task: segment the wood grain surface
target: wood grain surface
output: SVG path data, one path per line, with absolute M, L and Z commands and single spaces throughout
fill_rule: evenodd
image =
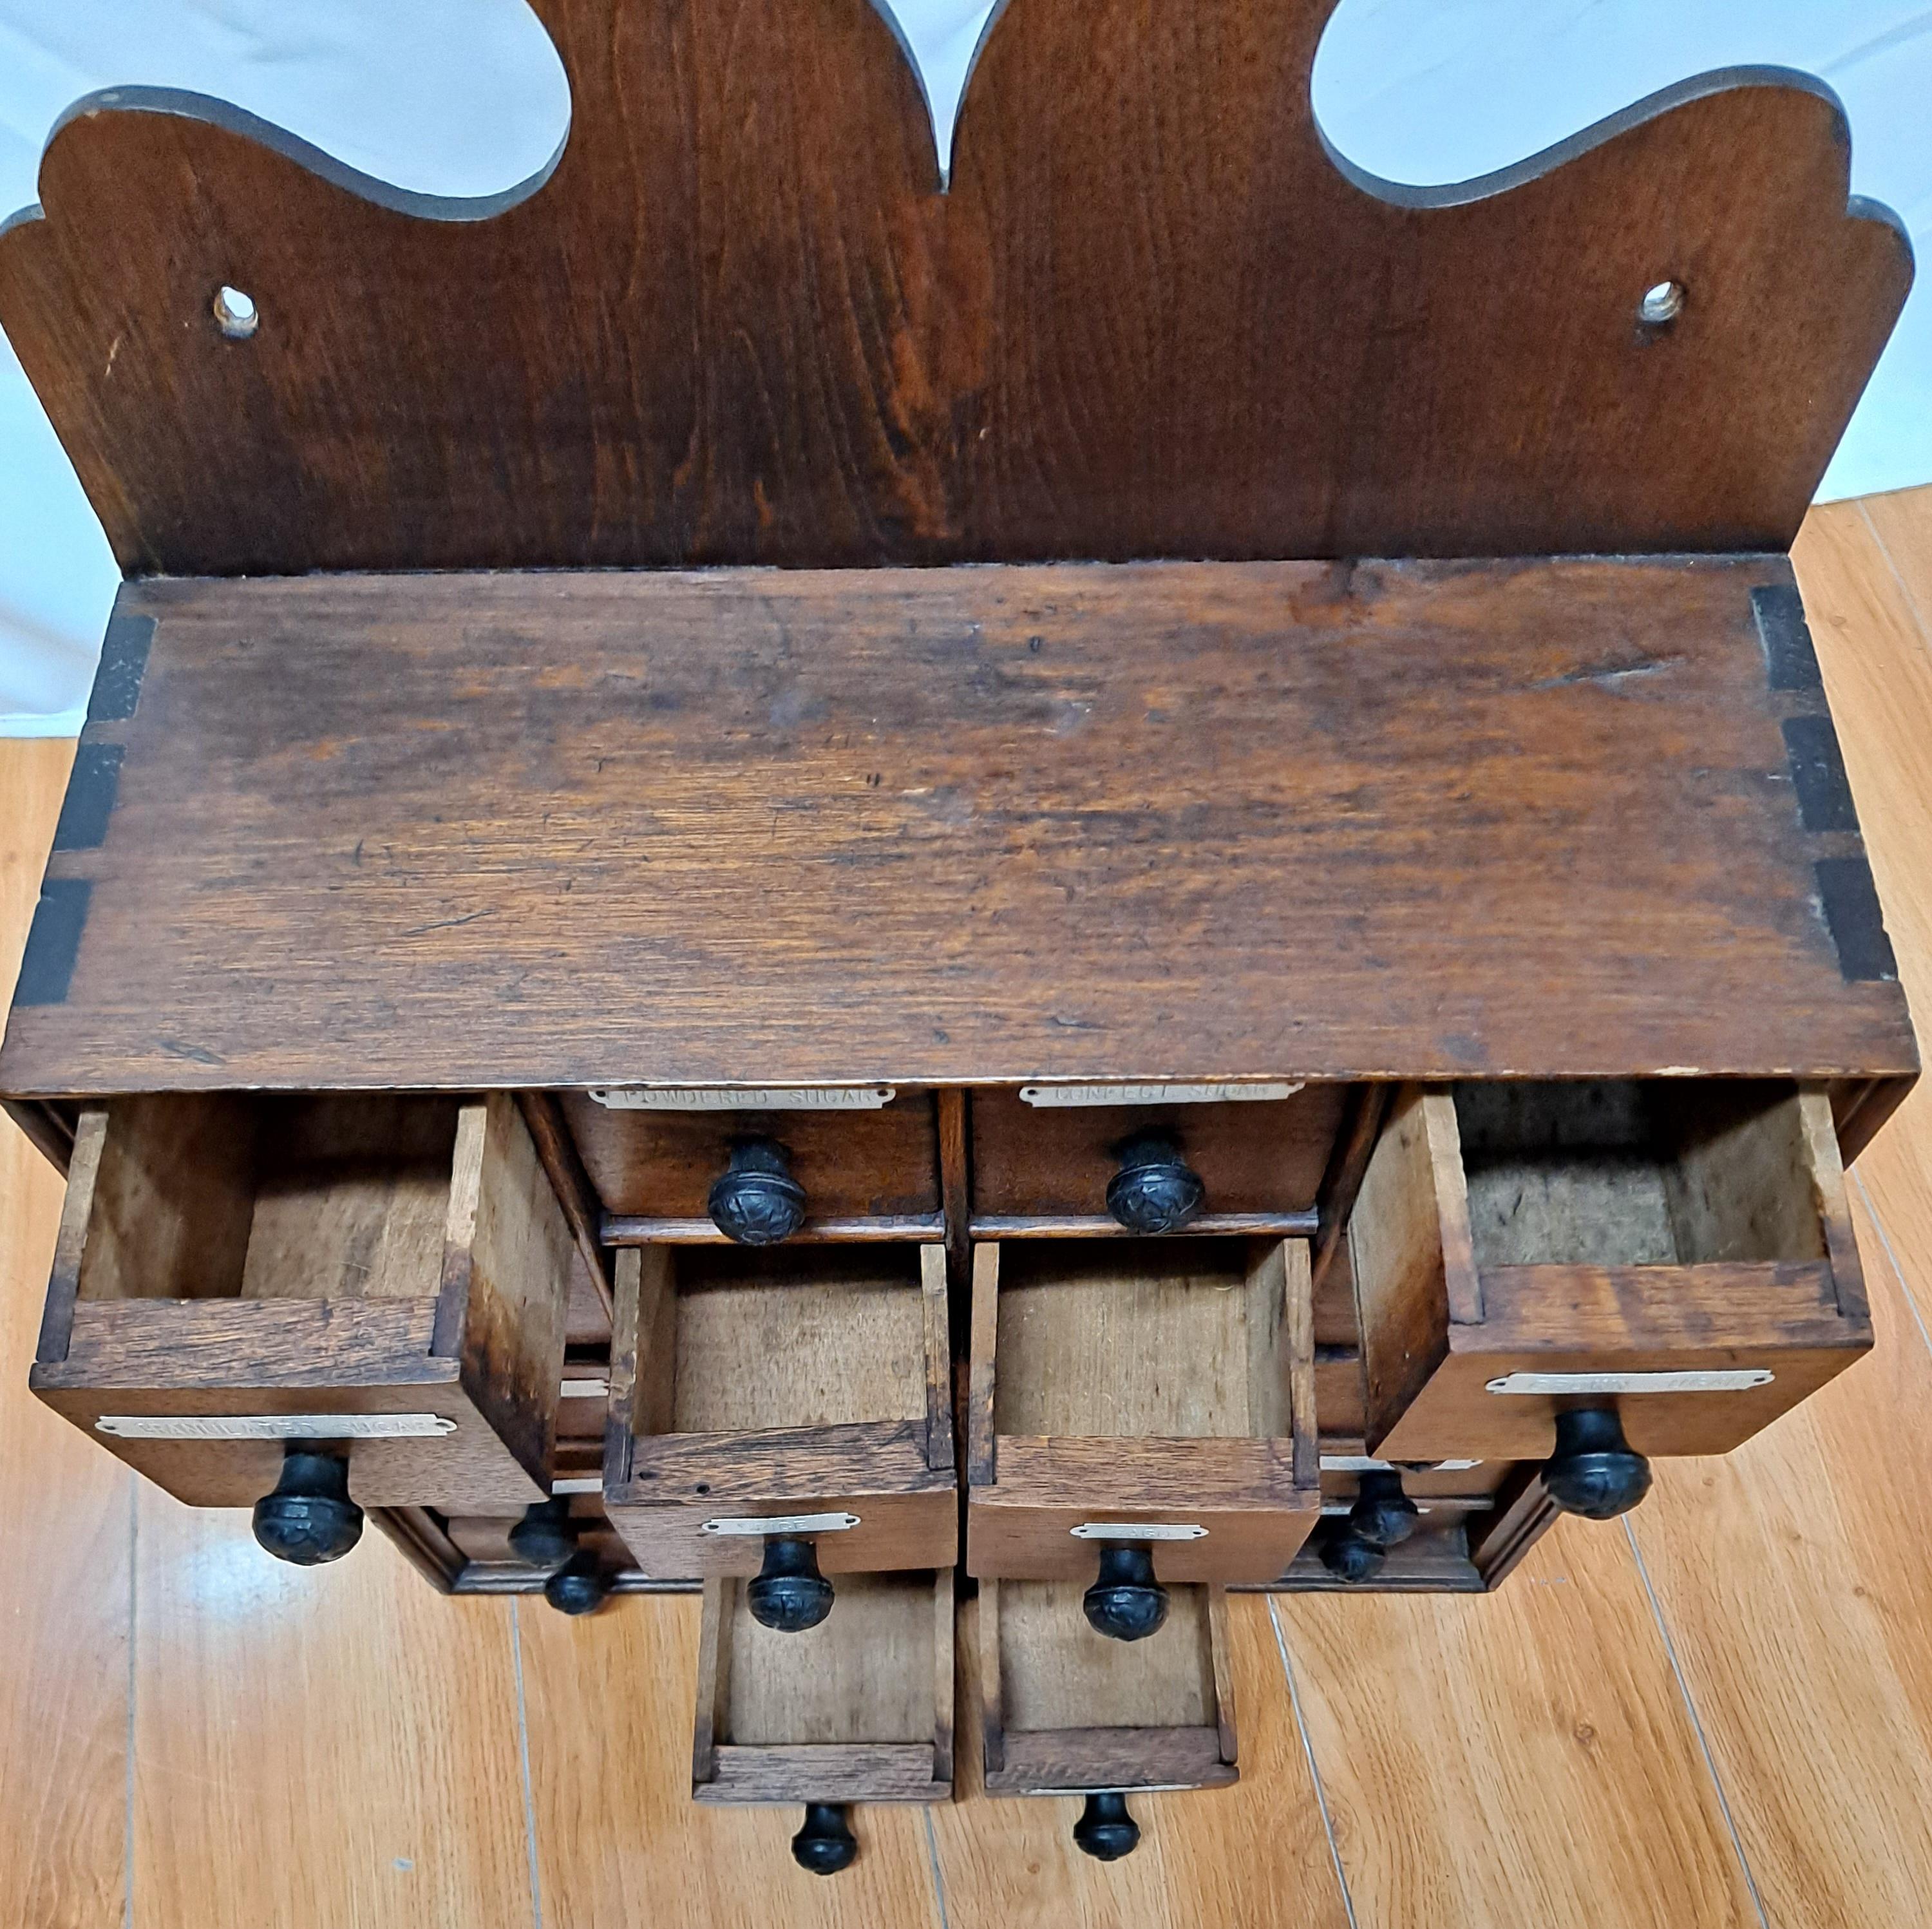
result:
M 376 1536 L 334 1568 L 302 1570 L 266 1558 L 252 1540 L 245 1514 L 189 1510 L 151 1487 L 140 1491 L 132 1742 L 137 1766 L 132 1791 L 133 1922 L 141 1929 L 256 1929 L 266 1922 L 340 1924 L 405 1920 L 440 1929 L 524 1920 L 531 1907 L 510 1616 L 504 1604 L 436 1595 Z
M 826 565 L 1023 558 L 1528 554 L 1786 546 L 1894 319 L 1911 274 L 1904 232 L 1882 210 L 1847 201 L 1850 138 L 1834 97 L 1790 72 L 1746 69 L 1686 83 L 1497 177 L 1421 192 L 1372 181 L 1330 150 L 1311 109 L 1309 70 L 1333 0 L 1017 0 L 995 18 L 962 105 L 946 195 L 920 83 L 884 16 L 862 0 L 711 0 L 702 6 L 542 0 L 572 91 L 570 133 L 549 178 L 489 202 L 431 202 L 376 184 L 218 102 L 125 88 L 80 103 L 43 158 L 39 206 L 0 237 L 0 315 L 130 573 L 718 562 Z M 259 326 L 231 340 L 214 312 L 224 284 L 252 297 Z M 1666 280 L 1682 289 L 1682 313 L 1655 326 L 1639 319 L 1645 291 Z
M 1558 1922 L 1752 1925 L 1758 1920 L 1664 1640 L 1618 1528 L 1567 1521 L 1534 1549 L 1500 1593 L 1481 1597 L 1373 1598 L 1324 1593 L 1274 1600 L 1358 1922 L 1395 1926 L 1426 1921 L 1501 1929 Z
M 102 844 L 54 854 L 50 886 L 89 894 L 71 980 L 13 1014 L 0 1084 L 16 1094 L 272 1084 L 448 1088 L 646 1082 L 1021 1082 L 1030 1078 L 1604 1075 L 1648 1070 L 1904 1075 L 1917 1060 L 1896 985 L 1846 977 L 1820 902 L 1814 860 L 1857 860 L 1856 832 L 1802 828 L 1750 592 L 1789 581 L 1780 557 L 1696 561 L 1094 566 L 955 571 L 376 578 L 151 584 L 124 593 L 123 616 L 158 619 L 134 716 L 89 727 L 127 752 Z

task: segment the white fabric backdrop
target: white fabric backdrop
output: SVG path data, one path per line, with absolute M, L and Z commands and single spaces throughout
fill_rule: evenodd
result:
M 1714 67 L 1784 64 L 1822 76 L 1844 99 L 1854 130 L 1853 188 L 1896 208 L 1924 253 L 1932 219 L 1932 5 L 1898 0 L 1342 0 L 1316 64 L 1315 105 L 1330 139 L 1360 166 L 1394 180 L 1428 185 L 1471 178 L 1521 158 L 1679 79 Z M 0 217 L 34 200 L 37 157 L 54 120 L 78 96 L 117 83 L 170 86 L 219 95 L 300 135 L 361 170 L 422 192 L 474 196 L 501 191 L 542 167 L 568 123 L 568 90 L 553 49 L 521 0 L 332 0 L 326 8 L 274 0 L 0 0 Z M 100 530 L 11 351 L 0 348 L 0 734 L 68 734 L 77 728 L 116 574 Z M 1918 290 L 1826 480 L 1826 495 L 1857 494 L 1932 480 L 1932 284 Z M 944 152 L 987 0 L 896 0 L 893 8 L 920 62 Z

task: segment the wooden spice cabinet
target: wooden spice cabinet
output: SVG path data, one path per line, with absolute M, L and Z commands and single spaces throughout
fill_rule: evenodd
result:
M 957 1624 L 992 1791 L 1082 1795 L 1081 1846 L 1111 1860 L 1134 1846 L 1124 1790 L 1221 1785 L 1238 1772 L 1224 1589 L 1487 1591 L 1563 1511 L 1608 1516 L 1641 1499 L 1651 1456 L 1727 1451 L 1871 1345 L 1842 1176 L 1917 1077 L 1918 1055 L 1786 550 L 1910 285 L 1903 232 L 1850 188 L 1844 118 L 1821 86 L 1755 69 L 1687 82 L 1504 174 L 1438 193 L 1338 166 L 1309 91 L 1329 0 L 1032 1 L 998 10 L 944 156 L 893 31 L 867 0 L 716 10 L 659 0 L 543 0 L 573 99 L 554 165 L 488 207 L 403 194 L 212 101 L 132 88 L 80 103 L 48 144 L 38 206 L 0 226 L 0 315 L 124 572 L 0 1051 L 7 1110 L 70 1180 L 32 1388 L 98 1442 L 192 1504 L 253 1506 L 264 1544 L 303 1562 L 343 1554 L 370 1517 L 436 1587 L 594 1608 L 609 1594 L 705 1594 L 692 1778 L 699 1800 L 808 1804 L 794 1854 L 827 1874 L 852 1859 L 847 1804 L 950 1794 Z

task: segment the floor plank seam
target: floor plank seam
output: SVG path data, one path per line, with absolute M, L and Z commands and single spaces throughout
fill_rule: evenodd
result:
M 940 1929 L 950 1929 L 950 1918 L 946 1903 L 945 1886 L 939 1858 L 936 1833 L 932 1810 L 929 1806 L 921 1808 L 927 1844 L 930 1873 L 933 1885 Z
M 1678 1688 L 1697 1742 L 1761 1929 L 1770 1929 L 1769 1919 L 1746 1852 L 1705 1729 L 1628 1516 L 1621 1522 Z
M 521 1778 L 526 1826 L 526 1852 L 534 1929 L 544 1929 L 538 1855 L 518 1603 L 513 1598 L 508 1605 Z
M 138 1592 L 139 1476 L 130 1470 L 127 1474 L 128 1577 L 127 1606 L 126 1730 L 124 1804 L 123 1929 L 133 1929 L 134 1921 L 134 1886 L 136 1850 L 137 1637 Z
M 1855 1170 L 1850 1174 L 1923 1342 L 1932 1352 L 1932 1332 L 1928 1332 L 1925 1318 L 1891 1240 L 1890 1235 L 1861 1174 Z
M 1358 1918 L 1310 1731 L 1303 1713 L 1294 1672 L 1274 1596 L 1265 1597 L 1267 1610 L 1289 1694 L 1291 1706 L 1310 1774 L 1311 1780 L 1349 1929 L 1358 1929 Z
M 1922 644 L 1932 650 L 1932 621 L 1920 608 L 1910 584 L 1895 562 L 1887 543 L 1873 520 L 1865 502 L 1858 502 L 1858 514 L 1874 542 L 1916 628 Z

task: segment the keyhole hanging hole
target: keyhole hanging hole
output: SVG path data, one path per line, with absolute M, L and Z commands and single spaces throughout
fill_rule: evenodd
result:
M 223 334 L 230 339 L 242 340 L 251 337 L 257 330 L 260 316 L 256 303 L 249 293 L 225 284 L 217 290 L 212 304 L 212 311 Z
M 1685 296 L 1682 285 L 1674 280 L 1663 280 L 1652 285 L 1644 293 L 1639 304 L 1638 314 L 1640 322 L 1652 326 L 1662 326 L 1675 320 L 1683 312 Z

